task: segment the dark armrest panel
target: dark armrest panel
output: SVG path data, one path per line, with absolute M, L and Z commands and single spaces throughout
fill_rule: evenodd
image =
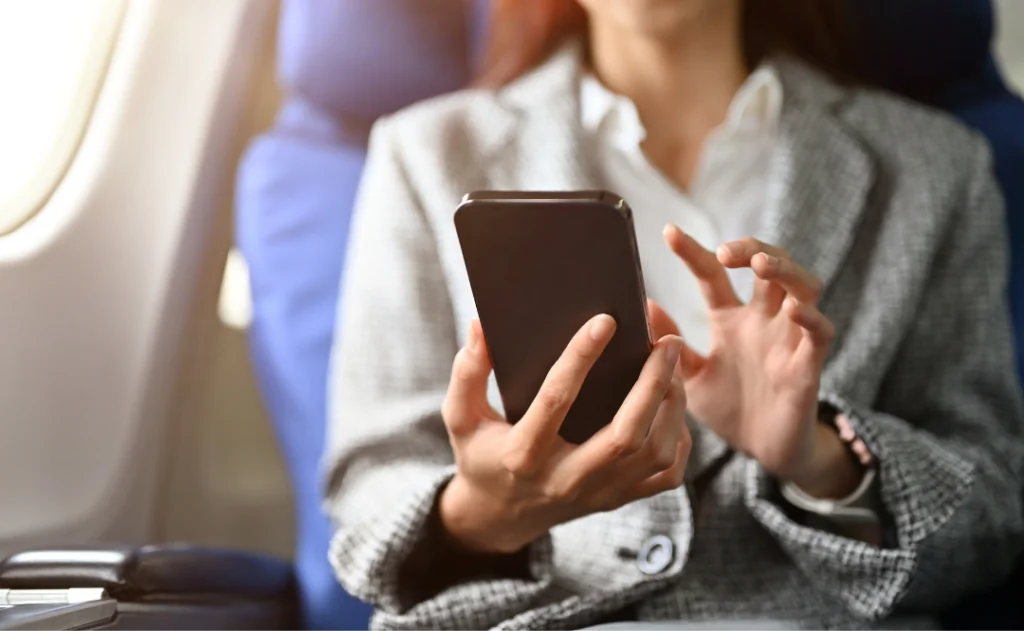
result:
M 140 547 L 114 545 L 58 547 L 23 551 L 10 556 L 0 564 L 0 587 L 15 589 L 55 589 L 75 587 L 103 587 L 113 597 L 121 601 L 156 599 L 177 599 L 193 597 L 204 600 L 261 599 L 290 599 L 296 590 L 291 563 L 264 555 L 224 549 L 205 548 L 187 545 L 152 545 Z

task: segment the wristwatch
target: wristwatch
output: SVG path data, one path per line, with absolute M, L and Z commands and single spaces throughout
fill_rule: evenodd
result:
M 864 467 L 864 475 L 861 482 L 853 493 L 843 499 L 833 500 L 816 498 L 804 492 L 796 485 L 790 482 L 783 483 L 780 490 L 784 498 L 792 505 L 831 524 L 841 527 L 853 526 L 876 525 L 881 524 L 877 474 L 877 461 L 863 440 L 857 436 L 847 416 L 838 412 L 834 407 L 823 404 L 819 410 L 819 420 L 835 429 L 851 454 Z

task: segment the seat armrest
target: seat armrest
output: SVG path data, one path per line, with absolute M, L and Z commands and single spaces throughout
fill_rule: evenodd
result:
M 98 547 L 78 546 L 28 550 L 13 554 L 0 564 L 0 586 L 11 589 L 49 589 L 79 587 L 100 587 L 119 600 L 137 600 L 157 595 L 172 597 L 193 594 L 207 597 L 268 598 L 291 597 L 295 587 L 291 564 L 269 556 L 239 551 L 183 545 L 151 545 L 139 547 L 113 545 Z

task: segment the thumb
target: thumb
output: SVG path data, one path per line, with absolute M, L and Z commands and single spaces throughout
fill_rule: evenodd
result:
M 467 343 L 457 354 L 454 361 L 449 385 L 442 409 L 442 414 L 445 424 L 452 436 L 464 435 L 474 431 L 489 409 L 487 397 L 488 380 L 492 367 L 481 325 L 475 318 L 471 323 Z
M 647 299 L 648 314 L 653 340 L 658 340 L 668 335 L 680 336 L 680 331 L 678 326 L 663 308 L 653 300 Z

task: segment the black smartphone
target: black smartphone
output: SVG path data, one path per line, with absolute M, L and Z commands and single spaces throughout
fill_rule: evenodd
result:
M 467 194 L 455 213 L 455 224 L 475 302 L 494 368 L 507 419 L 514 424 L 524 415 L 537 394 L 547 374 L 577 331 L 591 318 L 602 313 L 612 316 L 617 324 L 615 336 L 588 375 L 559 432 L 566 441 L 579 445 L 609 423 L 636 381 L 652 349 L 643 277 L 630 208 L 620 196 L 603 191 L 547 192 L 481 191 Z

